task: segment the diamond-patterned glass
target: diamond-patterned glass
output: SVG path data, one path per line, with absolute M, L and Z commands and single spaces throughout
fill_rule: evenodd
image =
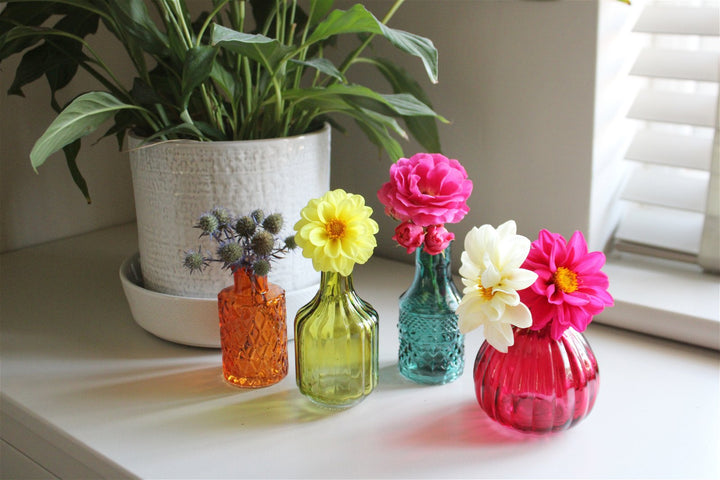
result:
M 450 268 L 450 246 L 437 255 L 431 255 L 420 249 L 416 250 L 416 267 L 414 280 L 409 289 L 399 299 L 399 366 L 401 374 L 407 378 L 419 383 L 434 384 L 443 384 L 455 380 L 462 374 L 464 366 L 464 337 L 459 331 L 456 310 L 460 300 L 460 295 L 452 279 Z
M 269 386 L 278 382 L 287 375 L 288 365 L 285 293 L 278 285 L 267 283 L 267 277 L 259 277 L 244 269 L 238 269 L 234 275 L 235 285 L 223 289 L 218 296 L 223 370 L 224 378 L 233 385 L 250 388 Z

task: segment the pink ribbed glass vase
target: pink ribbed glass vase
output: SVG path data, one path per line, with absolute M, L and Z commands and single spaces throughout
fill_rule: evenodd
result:
M 572 328 L 567 329 L 560 339 L 552 340 L 548 326 L 540 331 L 514 328 L 515 343 L 504 353 L 498 351 L 486 342 L 480 347 L 474 366 L 474 378 L 476 395 L 481 408 L 495 421 L 521 431 L 539 433 L 544 433 L 568 429 L 585 417 L 592 409 L 598 392 L 599 374 L 596 358 L 584 336 Z

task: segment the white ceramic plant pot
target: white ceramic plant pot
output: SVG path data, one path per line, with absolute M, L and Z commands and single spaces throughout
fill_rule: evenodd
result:
M 330 169 L 330 127 L 326 124 L 321 130 L 309 134 L 278 139 L 222 142 L 170 141 L 143 146 L 138 139 L 130 139 L 130 160 L 135 199 L 141 269 L 145 289 L 170 295 L 186 297 L 215 298 L 220 290 L 232 283 L 232 275 L 215 263 L 203 273 L 190 274 L 182 265 L 184 251 L 200 248 L 214 251 L 215 245 L 206 237 L 200 239 L 196 225 L 199 215 L 220 205 L 237 214 L 246 214 L 260 207 L 267 214 L 280 212 L 285 221 L 281 236 L 292 235 L 294 223 L 300 218 L 299 213 L 311 198 L 319 197 L 329 189 Z M 272 265 L 269 280 L 285 288 L 290 328 L 298 308 L 309 302 L 319 286 L 319 275 L 312 267 L 311 261 L 303 257 L 298 249 Z M 217 324 L 217 316 L 211 320 Z

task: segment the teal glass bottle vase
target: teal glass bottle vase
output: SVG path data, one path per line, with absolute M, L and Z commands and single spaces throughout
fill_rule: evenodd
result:
M 461 297 L 453 281 L 451 273 L 450 245 L 442 252 L 432 256 L 420 248 L 416 250 L 416 268 L 413 282 L 407 291 L 402 294 L 399 301 L 399 368 L 402 375 L 415 382 L 426 384 L 444 384 L 454 381 L 462 374 L 464 367 L 464 336 L 459 332 L 456 310 Z
M 295 321 L 296 380 L 300 392 L 318 405 L 330 408 L 346 408 L 357 404 L 373 391 L 378 381 L 378 314 L 371 305 L 358 297 L 354 289 L 351 276 L 343 276 L 334 272 L 322 272 L 320 289 L 312 300 L 298 311 Z

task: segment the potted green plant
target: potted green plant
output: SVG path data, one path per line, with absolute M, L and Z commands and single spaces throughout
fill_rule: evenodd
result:
M 30 156 L 34 168 L 41 166 L 53 152 L 63 149 L 77 185 L 89 199 L 87 187 L 74 161 L 82 138 L 108 122 L 107 136 L 115 135 L 120 145 L 128 131 L 149 140 L 190 139 L 205 141 L 251 140 L 293 136 L 316 130 L 327 120 L 339 129 L 334 113 L 354 118 L 371 141 L 384 149 L 393 160 L 402 156 L 402 148 L 393 135 L 407 136 L 396 119 L 403 118 L 410 133 L 429 151 L 440 150 L 434 112 L 418 83 L 391 61 L 361 56 L 375 36 L 385 37 L 393 46 L 422 60 L 429 78 L 437 82 L 437 51 L 429 39 L 386 26 L 404 0 L 397 0 L 381 21 L 359 3 L 347 10 L 332 10 L 333 0 L 311 0 L 306 14 L 295 0 L 211 0 L 207 5 L 212 8 L 191 18 L 190 3 L 184 0 L 65 0 L 55 1 L 9 0 L 0 15 L 0 62 L 14 54 L 24 54 L 8 93 L 22 95 L 22 87 L 45 76 L 50 86 L 52 105 L 59 115 L 34 146 Z M 114 35 L 132 62 L 136 75 L 131 86 L 120 84 L 100 53 L 92 50 L 85 38 L 97 32 L 100 22 Z M 355 63 L 372 63 L 388 81 L 394 93 L 384 94 L 351 82 L 347 70 Z M 54 94 L 70 83 L 80 68 L 94 76 L 103 89 L 86 93 L 60 107 Z M 324 53 L 327 45 L 343 34 L 362 34 L 360 45 L 336 66 Z M 246 3 L 252 6 L 253 22 L 247 13 Z M 151 13 L 148 2 L 156 9 Z
M 329 126 L 342 130 L 339 118 L 353 119 L 367 136 L 394 160 L 404 155 L 398 139 L 412 135 L 429 151 L 440 151 L 436 122 L 443 119 L 433 111 L 421 87 L 408 73 L 389 60 L 366 55 L 373 40 L 384 39 L 402 52 L 419 58 L 431 82 L 437 82 L 437 51 L 429 39 L 387 26 L 404 0 L 396 0 L 380 20 L 359 3 L 345 10 L 335 8 L 332 0 L 239 0 L 209 0 L 202 5 L 184 0 L 65 0 L 53 1 L 9 0 L 0 14 L 0 61 L 15 55 L 23 55 L 8 91 L 19 96 L 26 84 L 45 78 L 50 86 L 50 103 L 58 115 L 35 144 L 29 156 L 36 170 L 55 152 L 63 149 L 72 178 L 89 201 L 89 189 L 75 161 L 83 136 L 102 128 L 106 137 L 116 137 L 120 149 L 131 133 L 130 149 L 143 276 L 151 289 L 174 295 L 213 297 L 226 277 L 221 271 L 191 280 L 177 265 L 177 257 L 197 236 L 187 225 L 209 205 L 227 205 L 238 209 L 263 203 L 292 222 L 307 200 L 329 189 Z M 135 72 L 131 85 L 121 83 L 102 55 L 119 53 L 95 51 L 88 40 L 102 25 L 116 40 L 130 60 Z M 314 292 L 318 286 L 293 283 L 315 277 L 307 259 L 292 258 L 274 273 L 286 278 L 273 280 L 287 286 L 289 312 L 294 289 Z M 98 81 L 98 89 L 82 94 L 61 106 L 55 93 L 72 82 L 78 70 L 84 70 Z M 352 82 L 353 65 L 372 64 L 389 85 L 387 94 Z M 339 61 L 333 62 L 327 54 L 339 36 L 357 36 L 359 42 Z M 318 155 L 302 144 L 307 137 L 317 144 Z M 255 150 L 247 154 L 238 144 L 250 144 Z M 282 148 L 264 144 L 280 138 Z M 153 152 L 157 149 L 164 163 L 162 167 Z M 321 157 L 313 167 L 307 157 Z M 216 150 L 228 147 L 231 153 L 218 154 Z M 162 171 L 159 177 L 146 176 Z

